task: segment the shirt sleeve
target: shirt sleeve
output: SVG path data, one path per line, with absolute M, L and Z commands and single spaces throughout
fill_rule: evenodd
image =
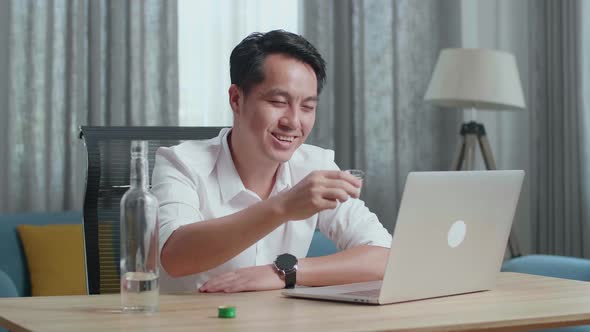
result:
M 358 199 L 350 198 L 344 202 L 340 203 L 335 209 L 325 210 L 319 213 L 318 224 L 320 231 L 329 238 L 336 243 L 339 250 L 343 250 L 362 245 L 369 245 L 390 248 L 392 237 L 379 221 L 378 217 L 367 208 L 362 200 Z M 333 161 L 333 154 L 332 152 L 325 169 L 334 170 L 340 169 Z
M 183 163 L 174 152 L 172 148 L 159 148 L 156 153 L 155 163 L 152 178 L 152 192 L 158 200 L 159 204 L 159 248 L 161 252 L 164 245 L 173 232 L 180 227 L 185 225 L 203 220 L 200 210 L 199 198 L 196 184 L 189 174 L 187 167 Z

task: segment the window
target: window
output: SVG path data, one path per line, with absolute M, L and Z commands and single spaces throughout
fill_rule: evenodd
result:
M 264 32 L 275 29 L 282 29 L 299 34 L 299 22 L 300 5 L 299 0 L 219 0 L 215 1 L 197 0 L 178 0 L 179 92 L 179 120 L 181 126 L 230 126 L 233 119 L 229 105 L 227 91 L 230 85 L 229 66 L 229 56 L 234 46 L 250 33 L 255 31 Z

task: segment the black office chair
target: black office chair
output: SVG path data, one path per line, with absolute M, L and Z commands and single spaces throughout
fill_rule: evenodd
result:
M 83 139 L 87 150 L 87 174 L 83 213 L 83 222 L 88 290 L 89 294 L 118 293 L 120 289 L 120 269 L 119 265 L 120 249 L 119 238 L 120 200 L 129 187 L 130 159 L 130 144 L 132 140 L 143 140 L 148 141 L 148 154 L 150 177 L 152 173 L 155 159 L 155 152 L 159 147 L 176 145 L 185 140 L 198 140 L 207 139 L 217 136 L 222 127 L 100 127 L 82 126 L 80 132 L 80 139 Z

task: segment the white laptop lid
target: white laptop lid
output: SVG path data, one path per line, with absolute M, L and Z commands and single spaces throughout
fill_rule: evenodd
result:
M 520 170 L 512 171 L 427 172 L 415 172 L 408 175 L 393 237 L 389 260 L 379 298 L 379 303 L 389 303 L 485 290 L 493 288 L 503 259 L 525 172 Z

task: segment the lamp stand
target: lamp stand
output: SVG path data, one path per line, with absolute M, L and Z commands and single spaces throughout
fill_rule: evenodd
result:
M 470 122 L 462 124 L 460 132 L 462 139 L 462 141 L 459 146 L 457 155 L 455 160 L 454 160 L 452 169 L 456 171 L 465 170 L 473 170 L 474 168 L 475 154 L 476 144 L 479 144 L 483 159 L 487 170 L 496 170 L 497 168 L 487 136 L 484 125 L 474 121 L 470 121 Z M 508 241 L 508 245 L 511 257 L 519 257 L 521 254 L 514 232 L 512 229 Z

